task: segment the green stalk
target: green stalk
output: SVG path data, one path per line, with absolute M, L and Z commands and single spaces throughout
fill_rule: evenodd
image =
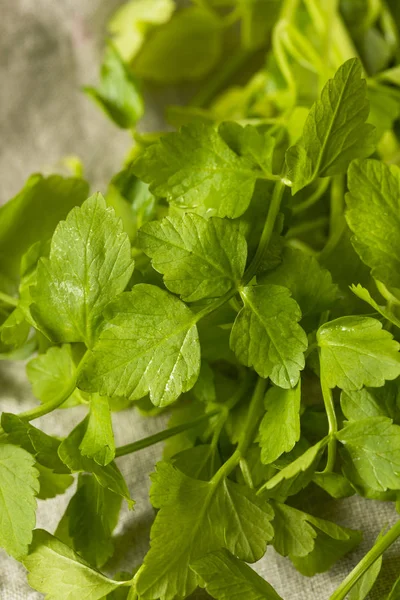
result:
M 212 417 L 220 413 L 219 409 L 206 414 L 192 421 L 164 430 L 135 442 L 130 443 L 117 448 L 115 455 L 116 458 L 130 454 L 138 451 L 158 443 L 176 435 L 182 432 L 193 428 L 207 421 Z
M 14 307 L 17 307 L 18 303 L 18 299 L 11 296 L 5 293 L 0 291 L 0 301 L 1 301 Z
M 338 431 L 337 421 L 333 399 L 332 391 L 327 384 L 321 362 L 320 363 L 320 378 L 324 404 L 328 420 L 330 439 L 328 443 L 328 457 L 326 466 L 323 472 L 326 473 L 332 472 L 334 468 L 336 457 L 337 442 L 336 437 L 337 429 Z
M 310 196 L 303 201 L 292 207 L 292 211 L 294 215 L 296 215 L 308 209 L 316 203 L 321 198 L 328 188 L 330 183 L 330 178 L 324 178 L 320 180 L 316 189 Z
M 357 582 L 363 575 L 383 553 L 387 549 L 395 542 L 400 535 L 400 520 L 371 548 L 371 549 L 356 566 L 331 596 L 329 600 L 343 600 Z
M 40 405 L 22 413 L 18 414 L 19 418 L 24 421 L 31 421 L 47 414 L 53 411 L 62 405 L 71 395 L 75 391 L 76 387 L 76 378 L 70 384 L 66 390 L 59 396 L 50 401 Z
M 254 257 L 253 258 L 243 277 L 243 286 L 247 285 L 253 278 L 256 274 L 270 243 L 277 216 L 279 213 L 282 199 L 285 188 L 285 184 L 281 181 L 277 181 L 275 185 L 268 213 L 260 239 L 259 244 Z

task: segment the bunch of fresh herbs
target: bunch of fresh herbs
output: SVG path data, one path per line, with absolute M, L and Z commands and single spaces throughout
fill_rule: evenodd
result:
M 184 600 L 200 585 L 216 600 L 279 600 L 279 594 L 248 565 L 262 558 L 269 543 L 307 577 L 327 570 L 360 542 L 362 522 L 349 529 L 309 513 L 317 498 L 359 496 L 396 503 L 400 498 L 400 13 L 397 0 L 199 0 L 179 9 L 172 0 L 131 0 L 113 16 L 99 87 L 85 90 L 117 125 L 133 132 L 134 144 L 122 170 L 113 178 L 105 194 L 91 194 L 78 168 L 73 177 L 34 175 L 0 211 L 0 272 L 1 358 L 28 359 L 27 374 L 40 405 L 19 415 L 2 413 L 0 441 L 0 545 L 26 566 L 30 585 L 51 600 L 99 599 Z M 165 456 L 151 475 L 150 501 L 156 510 L 148 554 L 128 573 L 105 576 L 122 501 L 135 508 L 117 458 L 142 449 L 166 439 Z M 381 565 L 381 554 L 400 536 L 400 521 L 380 538 L 331 598 L 362 600 L 373 586 Z M 171 415 L 167 430 L 116 449 L 110 412 L 120 409 Z M 161 86 L 174 87 L 189 103 L 166 108 L 166 120 L 177 131 L 139 133 L 135 126 Z M 40 416 L 80 404 L 87 406 L 87 417 L 63 440 L 45 433 L 31 423 Z M 34 527 L 37 502 L 64 493 L 75 481 L 76 489 L 54 535 Z M 387 599 L 400 598 L 400 582 L 396 582 Z

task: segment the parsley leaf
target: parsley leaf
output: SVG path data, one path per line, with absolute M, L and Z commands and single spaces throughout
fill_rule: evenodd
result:
M 90 413 L 86 431 L 79 448 L 83 455 L 94 459 L 99 465 L 104 466 L 108 464 L 114 459 L 115 453 L 115 447 L 111 416 L 108 398 L 97 394 L 92 394 L 90 401 Z
M 260 425 L 259 432 L 259 442 L 261 449 L 261 459 L 264 464 L 268 464 L 274 462 L 282 453 L 291 451 L 300 436 L 300 410 L 301 388 L 300 381 L 294 389 L 284 389 L 277 387 L 273 387 L 268 390 L 265 397 L 265 406 L 266 412 Z
M 240 362 L 247 366 L 252 366 L 261 377 L 270 377 L 275 385 L 285 388 L 290 388 L 295 386 L 299 380 L 300 372 L 304 367 L 304 352 L 307 347 L 307 339 L 305 333 L 298 324 L 301 314 L 299 307 L 286 288 L 270 284 L 245 288 L 240 291 L 244 304 L 243 309 L 239 312 L 232 329 L 230 340 L 231 347 Z
M 163 135 L 158 142 L 147 148 L 136 160 L 133 165 L 134 173 L 150 185 L 150 190 L 157 196 L 166 197 L 171 204 L 215 216 L 235 218 L 243 214 L 249 206 L 257 178 L 263 178 L 264 174 L 259 165 L 249 155 L 241 156 L 232 150 L 214 126 L 200 123 L 193 123 L 182 128 L 180 132 Z
M 352 460 L 354 467 L 364 482 L 374 490 L 383 491 L 390 489 L 400 489 L 400 426 L 393 424 L 391 419 L 384 417 L 372 417 L 351 422 L 337 433 L 337 438 L 345 447 Z
M 152 402 L 158 406 L 164 406 L 176 400 L 181 393 L 190 389 L 196 381 L 200 367 L 200 351 L 194 315 L 180 300 L 155 286 L 144 284 L 135 285 L 132 291 L 123 294 L 107 307 L 105 315 L 106 322 L 92 352 L 85 361 L 79 385 L 83 389 L 110 396 L 125 396 L 132 400 L 141 398 L 149 392 Z
M 272 586 L 268 583 L 246 564 L 239 560 L 226 550 L 221 550 L 210 553 L 191 564 L 191 569 L 201 578 L 208 593 L 214 598 L 218 600 L 230 600 L 236 595 L 247 599 L 245 600 L 281 600 L 280 596 L 276 593 Z
M 53 341 L 62 342 L 72 342 L 83 341 L 89 346 L 93 345 L 99 325 L 102 321 L 102 313 L 105 307 L 112 298 L 124 290 L 130 278 L 133 267 L 128 236 L 122 230 L 122 223 L 115 218 L 112 209 L 108 209 L 101 195 L 97 194 L 86 200 L 82 207 L 73 209 L 65 221 L 61 221 L 57 227 L 52 240 L 49 260 L 42 258 L 38 263 L 37 284 L 33 294 L 34 303 L 31 308 L 32 314 Z
M 84 560 L 70 548 L 55 537 L 43 530 L 39 529 L 34 532 L 34 536 L 29 555 L 24 560 L 24 564 L 29 573 L 28 580 L 33 588 L 45 594 L 46 600 L 72 600 L 78 596 L 90 598 L 90 600 L 99 600 L 107 594 L 120 586 L 124 586 L 124 582 L 112 581 L 94 569 Z
M 361 64 L 357 59 L 353 58 L 345 62 L 338 70 L 334 78 L 328 81 L 323 90 L 320 98 L 313 106 L 306 121 L 300 141 L 289 149 L 286 155 L 286 159 L 289 179 L 293 182 L 293 194 L 310 183 L 316 178 L 330 176 L 345 172 L 349 164 L 354 158 L 367 156 L 375 150 L 375 131 L 373 126 L 365 123 L 368 116 L 369 108 L 366 92 L 366 82 L 361 77 Z
M 39 491 L 38 472 L 34 466 L 34 459 L 28 452 L 21 448 L 7 443 L 0 445 L 0 544 L 10 555 L 19 560 L 27 554 L 32 537 L 32 531 L 35 525 L 36 501 L 35 497 Z
M 337 386 L 343 389 L 352 391 L 360 389 L 364 386 L 375 387 L 382 386 L 386 380 L 396 379 L 400 374 L 400 362 L 399 345 L 388 331 L 384 330 L 380 322 L 369 317 L 355 316 L 353 317 L 341 317 L 322 326 L 318 331 L 317 336 L 324 372 L 328 386 L 332 388 Z
M 84 87 L 85 93 L 94 100 L 117 126 L 127 129 L 133 128 L 138 120 L 142 117 L 144 110 L 143 100 L 139 90 L 138 82 L 131 72 L 122 60 L 116 48 L 110 42 L 106 50 L 101 70 L 101 79 L 98 89 L 91 87 Z
M 256 561 L 264 554 L 266 543 L 272 536 L 272 529 L 270 523 L 273 513 L 268 503 L 258 498 L 253 491 L 226 478 L 205 482 L 192 479 L 180 472 L 168 462 L 158 463 L 151 491 L 151 498 L 153 506 L 160 509 L 151 531 L 151 548 L 144 560 L 144 567 L 137 580 L 137 590 L 143 600 L 158 598 L 168 600 L 189 595 L 198 585 L 198 576 L 188 567 L 192 562 L 209 552 L 225 548 L 241 559 L 250 562 Z M 230 525 L 235 522 L 241 525 L 237 528 Z
M 236 224 L 217 218 L 206 220 L 197 214 L 189 213 L 179 217 L 169 216 L 160 221 L 147 223 L 139 232 L 139 244 L 146 254 L 152 258 L 153 267 L 164 276 L 164 283 L 169 290 L 180 295 L 184 301 L 191 302 L 221 296 L 237 285 L 241 278 L 245 268 L 247 252 L 247 245 Z
M 352 242 L 361 259 L 372 269 L 372 275 L 387 285 L 400 288 L 400 244 L 398 234 L 400 223 L 400 169 L 395 165 L 390 165 L 374 160 L 359 160 L 353 162 L 349 169 L 348 182 L 349 192 L 346 196 L 347 209 L 346 216 L 347 222 L 354 235 Z

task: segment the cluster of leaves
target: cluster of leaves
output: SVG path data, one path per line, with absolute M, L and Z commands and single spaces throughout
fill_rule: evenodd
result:
M 399 19 L 396 2 L 205 0 L 178 10 L 172 0 L 133 0 L 122 7 L 109 25 L 114 39 L 107 48 L 99 87 L 85 90 L 120 128 L 133 129 L 145 110 L 140 86 L 201 81 L 192 104 L 167 109 L 167 120 L 179 130 L 165 134 L 134 134 L 135 144 L 122 171 L 113 178 L 105 195 L 91 195 L 82 177 L 32 176 L 19 194 L 0 209 L 0 358 L 28 359 L 27 374 L 40 405 L 18 415 L 2 413 L 0 437 L 0 545 L 27 567 L 30 585 L 51 600 L 97 599 L 184 600 L 200 585 L 215 599 L 279 600 L 279 594 L 248 565 L 262 558 L 269 543 L 307 577 L 327 570 L 360 542 L 361 533 L 310 514 L 311 499 L 341 498 L 353 495 L 396 503 L 400 498 L 400 113 Z M 115 460 L 167 438 L 163 459 L 153 472 L 150 500 L 157 511 L 151 533 L 151 545 L 142 563 L 111 579 L 100 572 L 114 552 L 112 535 L 124 500 L 132 510 L 135 504 Z M 144 415 L 171 411 L 169 429 L 116 449 L 111 411 L 138 407 Z M 380 571 L 382 552 L 400 535 L 399 524 L 382 537 L 332 599 L 365 599 Z M 30 423 L 39 416 L 78 404 L 87 405 L 87 417 L 64 439 L 53 437 Z M 76 489 L 54 535 L 35 528 L 36 502 L 64 493 L 76 480 Z M 236 84 L 234 73 L 242 68 L 253 73 L 247 84 Z M 396 599 L 400 588 L 397 582 L 387 598 Z M 258 72 L 259 56 L 268 56 Z

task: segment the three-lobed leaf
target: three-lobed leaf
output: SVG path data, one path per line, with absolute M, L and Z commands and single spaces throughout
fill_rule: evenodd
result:
M 182 392 L 188 391 L 195 384 L 200 368 L 200 349 L 194 315 L 179 299 L 155 286 L 147 284 L 138 284 L 129 292 L 122 294 L 106 308 L 105 322 L 98 340 L 85 362 L 78 385 L 84 390 L 95 391 L 108 396 L 123 396 L 132 400 L 139 399 L 150 393 L 151 401 L 158 406 L 164 406 L 176 400 Z
M 246 366 L 252 366 L 259 375 L 265 378 L 270 377 L 273 383 L 278 386 L 287 389 L 295 386 L 299 380 L 300 372 L 304 367 L 304 353 L 307 347 L 307 338 L 305 333 L 298 323 L 301 317 L 301 312 L 295 300 L 291 298 L 289 290 L 283 287 L 269 284 L 265 285 L 246 287 L 240 291 L 244 305 L 235 320 L 230 337 L 230 345 L 239 361 Z

